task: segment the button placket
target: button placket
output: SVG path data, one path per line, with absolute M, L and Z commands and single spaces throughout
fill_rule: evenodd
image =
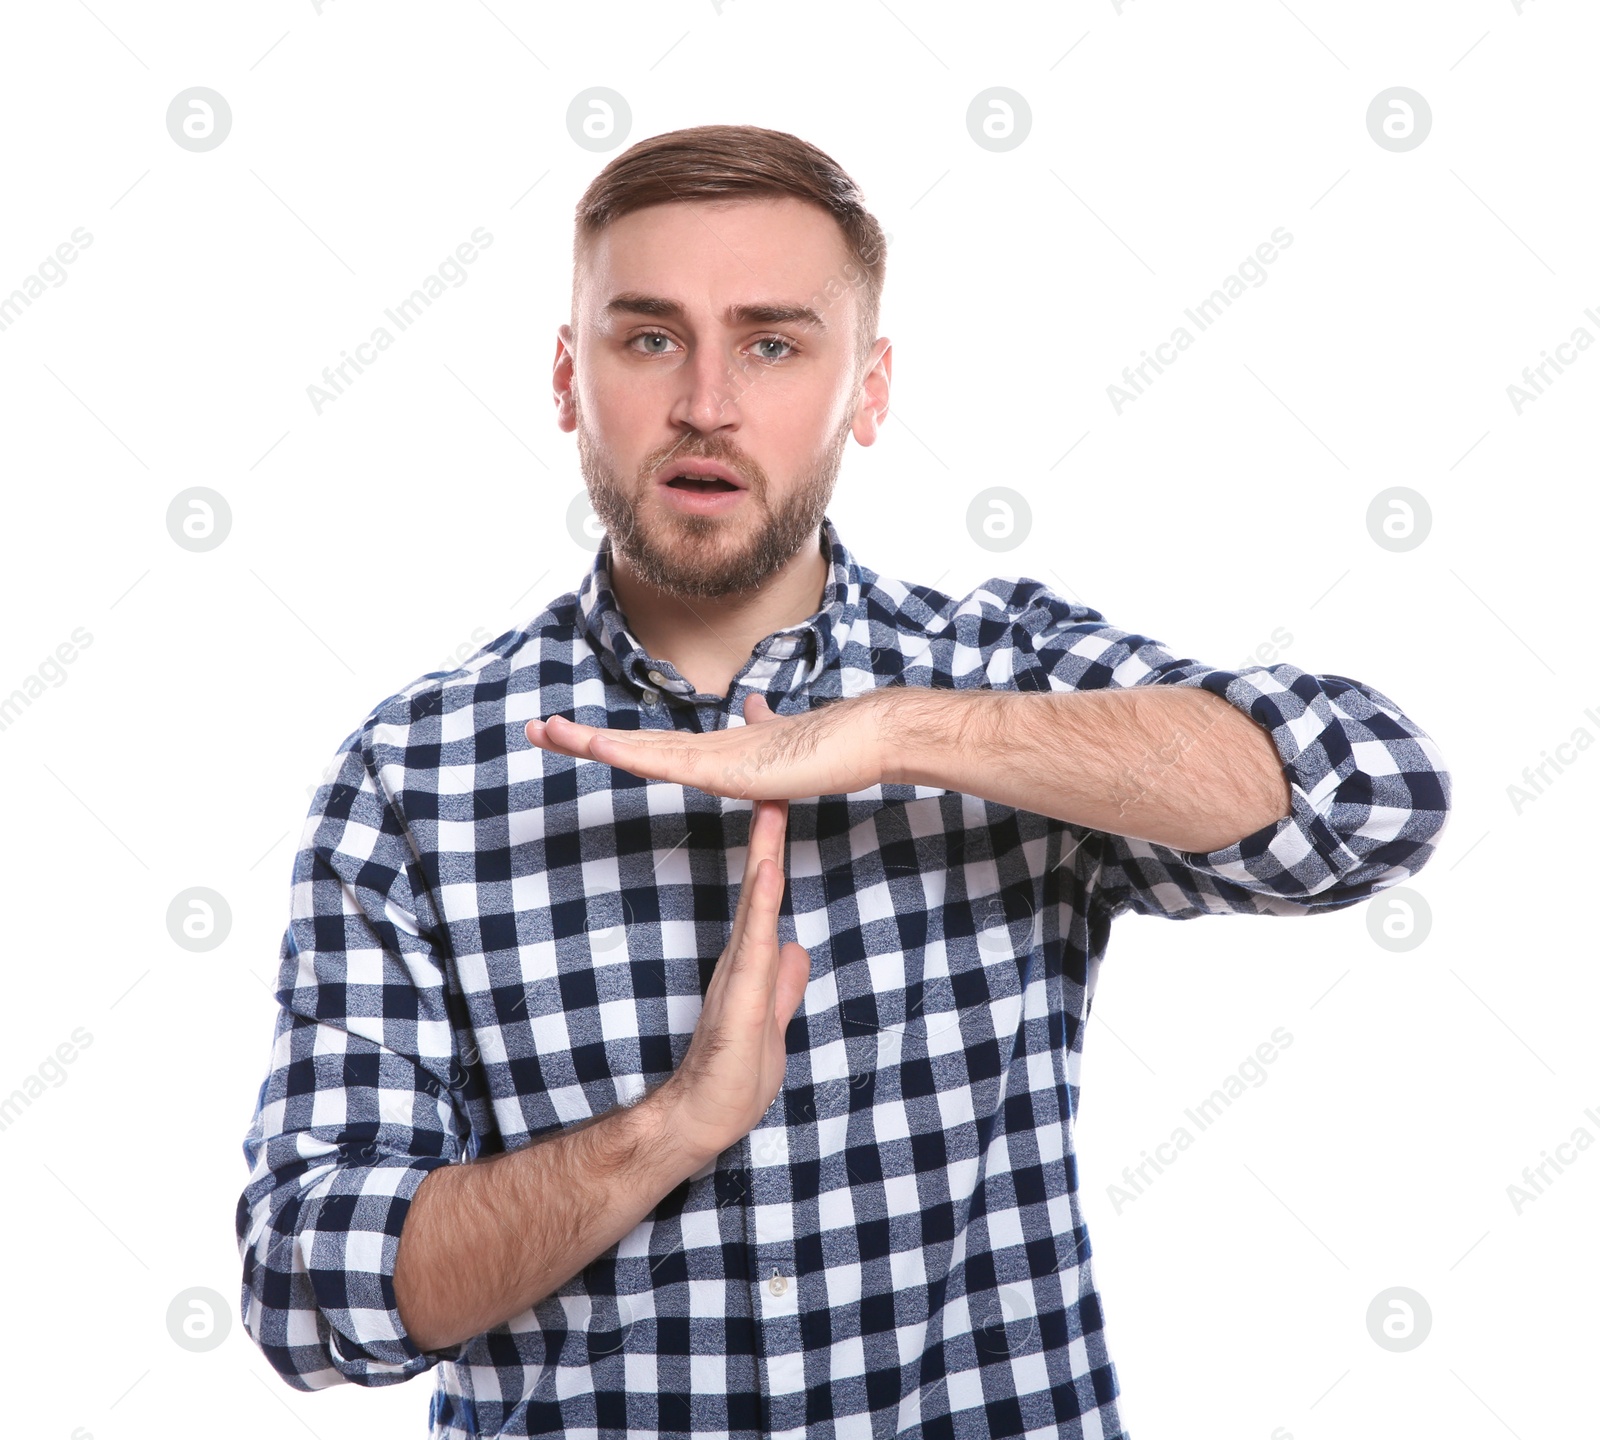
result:
M 761 1328 L 761 1359 L 763 1388 L 773 1409 L 772 1432 L 776 1434 L 793 1426 L 803 1413 L 805 1380 L 799 1321 L 799 1290 L 794 1251 L 794 1215 L 788 1170 L 789 1138 L 780 1127 L 767 1125 L 750 1134 L 752 1202 L 749 1212 L 755 1316 Z

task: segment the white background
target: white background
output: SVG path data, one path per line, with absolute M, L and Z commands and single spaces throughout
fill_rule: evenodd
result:
M 1433 916 L 1422 944 L 1397 954 L 1373 941 L 1367 906 L 1316 919 L 1122 920 L 1115 928 L 1086 1045 L 1080 1167 L 1125 1421 L 1134 1437 L 1593 1435 L 1596 1146 L 1517 1213 L 1506 1188 L 1600 1109 L 1587 821 L 1600 761 L 1590 748 L 1519 812 L 1506 787 L 1579 727 L 1600 738 L 1591 631 L 1596 354 L 1584 354 L 1519 415 L 1506 388 L 1600 307 L 1593 182 L 1596 15 L 1573 0 L 1397 4 L 1322 0 L 1081 0 L 1055 5 L 668 3 L 614 5 L 283 3 L 234 7 L 101 1 L 7 9 L 0 296 L 84 226 L 93 244 L 0 335 L 5 530 L 0 695 L 22 685 L 78 626 L 93 640 L 1 733 L 9 984 L 0 1023 L 0 1097 L 84 1026 L 93 1041 L 1 1135 L 8 1433 L 38 1437 L 423 1435 L 432 1382 L 296 1394 L 274 1376 L 239 1324 L 234 1208 L 246 1175 L 240 1145 L 266 1065 L 294 840 L 327 757 L 380 698 L 533 615 L 588 567 L 564 520 L 580 482 L 572 439 L 553 426 L 548 372 L 569 296 L 572 205 L 605 160 L 568 136 L 568 102 L 592 85 L 626 97 L 633 139 L 694 123 L 751 122 L 804 135 L 849 170 L 892 239 L 881 330 L 895 341 L 891 420 L 876 447 L 849 446 L 831 514 L 861 559 L 882 573 L 962 592 L 990 574 L 1033 575 L 1185 655 L 1232 666 L 1282 626 L 1285 661 L 1375 684 L 1435 737 L 1455 777 L 1454 817 L 1416 886 Z M 305 390 L 480 225 L 494 242 L 422 319 L 319 416 Z M 1281 225 L 1293 246 L 1122 414 L 1106 389 Z M 1294 1042 L 1250 1091 L 1130 1205 L 1107 1190 L 1280 1025 Z M 993 556 L 967 534 L 971 497 L 999 483 L 1028 497 L 1034 525 L 1020 548 Z M 168 102 L 197 84 L 226 96 L 233 128 L 220 147 L 193 154 L 168 137 Z M 233 923 L 221 947 L 191 954 L 168 938 L 167 905 L 193 885 L 225 895 Z M 191 485 L 221 492 L 233 516 L 224 545 L 192 554 L 168 537 L 167 505 Z M 1433 1312 L 1425 1343 L 1394 1354 L 1368 1336 L 1368 1302 L 1393 1285 L 1417 1290 Z M 1424 144 L 1391 153 L 1368 134 L 1368 102 L 1393 85 L 1421 92 L 1434 117 Z M 1023 94 L 1033 115 L 1026 141 L 997 154 L 968 135 L 968 103 L 994 85 Z M 1433 517 L 1424 543 L 1395 553 L 1369 535 L 1368 503 L 1396 484 L 1424 495 Z M 193 1286 L 226 1299 L 226 1341 L 194 1354 L 168 1336 L 168 1305 Z

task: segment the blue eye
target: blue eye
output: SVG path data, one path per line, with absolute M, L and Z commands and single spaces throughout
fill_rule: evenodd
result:
M 753 344 L 756 358 L 770 365 L 777 364 L 790 358 L 798 351 L 797 345 L 790 339 L 778 335 L 758 338 Z M 651 331 L 639 333 L 629 338 L 627 345 L 640 353 L 652 356 L 665 356 L 675 343 L 672 337 L 664 332 Z M 764 353 L 760 347 L 783 347 L 783 353 L 778 354 Z M 659 346 L 641 342 L 662 342 Z
M 759 357 L 771 361 L 786 359 L 795 349 L 794 343 L 782 337 L 765 337 L 755 342 L 756 346 L 771 345 L 778 345 L 788 347 L 784 355 L 766 355 Z

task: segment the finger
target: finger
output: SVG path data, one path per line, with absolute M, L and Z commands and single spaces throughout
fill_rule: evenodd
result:
M 743 880 L 728 943 L 729 949 L 736 953 L 751 944 L 769 944 L 776 953 L 776 918 L 785 882 L 783 851 L 787 801 L 760 801 L 753 807 L 751 833 Z M 758 878 L 767 863 L 777 875 L 775 894 L 771 898 L 771 917 L 764 920 L 757 912 L 757 898 L 763 890 Z
M 718 795 L 726 792 L 709 783 L 707 757 L 694 742 L 712 737 L 685 736 L 675 732 L 660 733 L 621 731 L 582 725 L 557 715 L 542 721 L 530 721 L 524 729 L 531 743 L 558 754 L 610 764 L 643 778 L 695 786 Z
M 595 741 L 642 750 L 677 741 L 676 735 L 659 735 L 649 732 L 620 731 L 606 727 L 597 727 L 579 723 L 558 714 L 543 719 L 535 718 L 525 724 L 525 734 L 531 743 L 555 752 L 583 758 L 597 758 L 592 748 Z
M 763 858 L 770 858 L 782 869 L 789 801 L 780 799 L 755 802 L 759 809 L 753 807 L 750 834 L 750 848 L 757 861 Z
M 581 758 L 588 758 L 588 746 L 595 736 L 604 733 L 596 727 L 580 724 L 558 714 L 546 718 L 530 720 L 525 727 L 525 733 L 530 743 L 553 752 Z
M 753 888 L 753 882 L 759 863 L 759 857 L 754 842 L 756 826 L 762 807 L 762 802 L 757 801 L 752 809 L 751 828 L 751 842 L 747 846 L 747 852 L 741 880 L 740 889 L 730 932 L 730 945 L 737 946 L 742 934 Z
M 685 744 L 702 743 L 714 732 L 708 732 L 707 737 L 691 736 L 675 731 L 626 730 L 605 726 L 593 726 L 576 722 L 560 714 L 532 719 L 525 724 L 525 734 L 531 743 L 564 753 L 579 752 L 596 738 L 612 741 L 642 750 L 683 748 Z
M 730 943 L 736 946 L 741 943 L 749 922 L 751 898 L 756 888 L 755 882 L 762 859 L 770 859 L 781 868 L 783 817 L 788 803 L 779 801 L 757 801 L 752 806 L 750 831 L 742 882 L 730 936 Z
M 589 743 L 586 757 L 624 769 L 643 778 L 682 784 L 704 789 L 713 794 L 722 793 L 707 779 L 705 757 L 694 748 L 679 741 L 668 744 L 653 744 L 635 741 L 632 736 L 603 731 L 596 734 Z
M 749 970 L 753 962 L 758 964 L 769 956 L 774 963 L 778 959 L 779 947 L 776 942 L 778 913 L 784 882 L 781 867 L 767 857 L 762 857 L 747 888 L 750 898 L 742 934 L 737 943 L 730 945 L 731 970 L 737 973 Z M 772 984 L 776 979 L 774 965 L 761 965 L 755 977 L 763 986 Z
M 774 717 L 774 713 L 764 695 L 758 692 L 751 692 L 746 698 L 744 706 L 744 717 L 748 725 Z
M 763 859 L 770 859 L 777 868 L 780 876 L 784 873 L 784 851 L 789 803 L 786 799 L 753 801 L 744 881 L 730 939 L 733 944 L 742 944 L 751 922 L 745 900 L 746 893 L 753 888 L 751 883 Z
M 777 917 L 786 880 L 783 858 L 784 831 L 787 801 L 762 802 L 762 834 L 758 837 L 759 850 L 753 842 L 752 850 L 756 857 L 754 896 L 741 933 L 741 944 L 750 940 L 771 945 L 775 956 L 777 949 Z M 762 878 L 769 873 L 776 879 L 770 883 Z

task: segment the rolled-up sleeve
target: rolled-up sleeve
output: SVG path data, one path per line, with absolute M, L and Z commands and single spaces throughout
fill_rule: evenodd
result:
M 1290 814 L 1224 847 L 1208 852 L 1189 852 L 1110 833 L 1101 839 L 1097 900 L 1110 908 L 1182 919 L 1209 913 L 1305 914 L 1344 908 L 1415 876 L 1435 850 L 1449 814 L 1451 781 L 1438 745 L 1395 702 L 1369 685 L 1337 675 L 1309 673 L 1288 663 L 1227 669 L 1173 657 L 1158 641 L 1108 625 L 1096 613 L 1054 598 L 1037 601 L 1024 617 L 1038 682 L 1052 689 L 1081 690 L 1161 684 L 1205 688 L 1256 721 L 1271 735 L 1290 793 Z M 1125 779 L 1135 789 L 1164 764 L 1162 756 L 1150 756 Z
M 318 789 L 294 864 L 290 918 L 280 949 L 278 1004 L 268 1070 L 243 1147 L 250 1174 L 237 1206 L 236 1233 L 242 1261 L 241 1314 L 246 1330 L 288 1385 L 307 1391 L 347 1382 L 370 1386 L 397 1383 L 459 1354 L 464 1344 L 422 1352 L 405 1331 L 395 1300 L 393 1274 L 402 1226 L 415 1192 L 432 1169 L 464 1158 L 467 1128 L 451 1086 L 459 1068 L 445 1002 L 445 977 L 433 919 L 401 825 L 370 764 L 356 732 L 339 748 L 336 779 Z

